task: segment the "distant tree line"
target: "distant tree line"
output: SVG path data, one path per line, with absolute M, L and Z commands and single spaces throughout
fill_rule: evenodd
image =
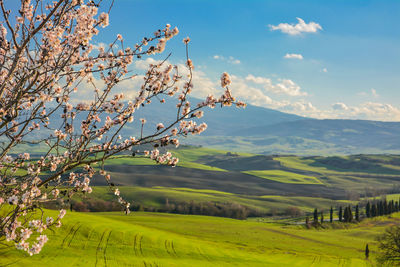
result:
M 221 217 L 225 217 L 237 219 L 245 219 L 249 216 L 259 216 L 266 215 L 257 212 L 237 203 L 232 203 L 228 202 L 224 203 L 216 202 L 200 202 L 190 201 L 175 203 L 173 203 L 166 199 L 165 205 L 162 207 L 156 209 L 151 207 L 149 208 L 139 204 L 131 206 L 132 211 L 151 211 L 173 213 L 179 214 L 198 215 L 214 216 Z
M 399 201 L 395 201 L 393 200 L 389 201 L 385 200 L 376 201 L 372 203 L 368 201 L 365 208 L 366 212 L 366 217 L 370 218 L 373 217 L 381 216 L 385 215 L 389 215 L 395 212 L 400 212 Z
M 226 202 L 227 203 L 211 202 L 197 202 L 191 201 L 175 203 L 171 203 L 167 198 L 164 206 L 159 207 L 147 206 L 140 203 L 131 204 L 130 211 L 163 212 L 181 214 L 202 215 L 233 218 L 236 219 L 245 219 L 248 217 L 258 217 L 265 216 L 265 214 L 236 203 L 232 203 Z M 84 201 L 72 200 L 70 203 L 70 209 L 79 212 L 95 212 L 116 211 L 120 211 L 121 207 L 117 202 L 98 199 L 88 199 Z M 50 206 L 47 208 L 56 208 Z

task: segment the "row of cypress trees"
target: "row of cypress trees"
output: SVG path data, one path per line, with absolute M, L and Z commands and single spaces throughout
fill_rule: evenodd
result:
M 348 206 L 343 209 L 341 205 L 339 208 L 338 214 L 339 222 L 347 222 L 358 221 L 360 220 L 359 211 L 359 206 L 357 205 L 356 204 L 354 216 L 351 206 Z M 313 224 L 324 223 L 324 215 L 323 211 L 318 212 L 317 208 L 314 209 L 313 218 Z M 331 205 L 330 212 L 330 217 L 329 222 L 332 223 L 333 221 L 333 208 Z M 308 226 L 309 222 L 309 218 L 307 217 L 306 217 L 306 223 Z
M 368 201 L 365 207 L 365 213 L 368 218 L 379 216 L 388 215 L 400 211 L 400 201 L 395 201 L 393 200 L 389 201 L 385 200 L 376 201 L 372 203 Z M 351 205 L 345 207 L 339 206 L 338 213 L 338 218 L 339 222 L 347 222 L 360 221 L 359 205 L 355 205 L 354 216 Z M 318 212 L 316 207 L 313 214 L 313 224 L 324 223 L 324 215 L 323 211 Z M 333 208 L 331 205 L 330 212 L 330 222 L 333 223 Z M 306 217 L 306 224 L 309 225 L 309 219 L 310 218 Z
M 399 212 L 400 210 L 399 201 L 393 201 L 395 200 L 388 201 L 385 199 L 386 200 L 382 200 L 371 203 L 368 201 L 366 205 L 366 215 L 368 218 L 373 217 L 387 215 L 391 214 L 395 212 Z

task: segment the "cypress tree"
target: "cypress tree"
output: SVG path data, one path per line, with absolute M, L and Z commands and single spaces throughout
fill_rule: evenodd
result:
M 386 200 L 386 198 L 383 203 L 383 215 L 387 215 L 388 213 L 388 204 Z
M 398 212 L 399 210 L 398 200 L 397 202 L 396 200 L 395 205 L 395 212 Z
M 348 206 L 348 214 L 349 222 L 352 222 L 353 218 L 353 216 L 352 211 L 350 206 Z
M 380 206 L 382 206 L 378 204 L 380 203 L 376 203 L 376 216 L 380 216 Z
M 366 245 L 365 252 L 365 256 L 367 260 L 369 257 L 369 248 L 367 243 Z
M 306 221 L 305 222 L 307 227 L 309 224 L 309 218 L 310 217 L 306 216 Z
M 377 204 L 375 203 L 373 204 L 372 205 L 371 212 L 371 216 L 374 217 L 376 217 L 378 213 Z
M 359 207 L 360 206 L 356 205 L 355 216 L 355 220 L 358 221 L 359 221 Z
M 341 205 L 339 208 L 339 213 L 338 214 L 340 223 L 341 221 L 342 223 L 343 215 L 343 211 Z
M 382 201 L 379 201 L 378 208 L 378 216 L 380 216 L 384 215 L 384 206 Z
M 370 218 L 371 216 L 371 208 L 369 200 L 366 205 L 366 214 L 367 218 Z
M 313 215 L 314 219 L 313 220 L 314 224 L 317 224 L 318 222 L 318 211 L 316 207 L 314 210 L 314 214 Z
M 348 222 L 349 217 L 348 212 L 348 207 L 345 207 L 344 210 L 344 215 L 343 216 L 344 222 Z
M 394 211 L 394 202 L 392 199 L 390 202 L 389 209 L 391 215 Z
M 333 220 L 333 208 L 331 205 L 330 212 L 330 221 L 332 224 Z
M 324 215 L 322 210 L 321 212 L 321 216 L 320 220 L 321 224 L 322 224 L 324 220 Z

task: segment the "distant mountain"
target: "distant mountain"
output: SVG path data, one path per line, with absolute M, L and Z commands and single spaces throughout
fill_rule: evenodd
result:
M 201 135 L 214 136 L 218 135 L 223 136 L 228 135 L 232 135 L 242 129 L 263 126 L 273 125 L 278 123 L 291 122 L 306 119 L 296 115 L 284 113 L 276 110 L 249 105 L 245 109 L 233 107 L 222 107 L 218 106 L 213 109 L 209 108 L 204 109 L 204 117 L 196 121 L 207 123 L 208 126 L 207 131 Z M 154 126 L 156 123 L 163 122 L 165 125 L 172 122 L 176 117 L 176 101 L 170 100 L 163 104 L 161 104 L 156 102 L 141 108 L 135 113 L 135 118 L 145 117 L 148 123 L 146 127 Z M 190 99 L 193 107 L 201 100 L 195 99 Z
M 199 136 L 188 137 L 182 140 L 182 143 L 191 144 L 230 150 L 266 154 L 288 154 L 311 155 L 346 154 L 373 153 L 400 153 L 400 122 L 387 122 L 360 120 L 337 120 L 329 119 L 321 120 L 302 117 L 266 108 L 249 105 L 244 109 L 239 109 L 235 107 L 217 107 L 213 109 L 206 108 L 204 117 L 196 121 L 208 123 L 208 130 Z M 125 136 L 138 135 L 140 128 L 139 118 L 146 118 L 147 122 L 144 129 L 144 133 L 154 133 L 156 123 L 162 122 L 166 125 L 176 120 L 176 100 L 170 99 L 163 104 L 156 101 L 137 110 L 134 115 L 135 121 L 127 126 L 121 133 Z M 192 107 L 201 100 L 191 99 Z
M 184 144 L 199 145 L 233 151 L 238 151 L 265 154 L 288 154 L 311 155 L 346 154 L 375 153 L 385 153 L 400 154 L 400 122 L 387 122 L 360 120 L 337 120 L 329 119 L 321 120 L 302 117 L 266 108 L 249 105 L 244 109 L 239 109 L 235 107 L 217 107 L 213 109 L 205 108 L 205 114 L 203 118 L 194 120 L 208 123 L 208 130 L 199 136 L 191 136 L 180 141 Z M 144 134 L 154 133 L 157 123 L 162 122 L 166 125 L 175 121 L 177 117 L 176 100 L 169 98 L 166 103 L 162 104 L 157 101 L 138 109 L 134 114 L 134 122 L 127 125 L 120 134 L 126 137 L 140 135 L 141 124 L 139 118 L 146 118 L 147 122 L 144 128 Z M 75 129 L 81 128 L 78 122 L 84 118 L 81 114 L 76 120 Z M 46 132 L 40 131 L 32 138 L 38 138 Z M 191 99 L 192 107 L 201 100 Z M 106 116 L 102 116 L 103 122 Z
M 294 137 L 298 137 L 344 146 L 352 146 L 356 148 L 378 148 L 384 150 L 395 150 L 400 149 L 400 122 L 388 122 L 357 120 L 336 120 L 328 119 L 324 120 L 306 119 L 296 121 L 279 123 L 272 125 L 266 125 L 242 129 L 236 132 L 233 136 L 265 136 Z

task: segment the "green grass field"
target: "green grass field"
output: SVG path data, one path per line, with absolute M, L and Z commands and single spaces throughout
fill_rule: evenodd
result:
M 393 155 L 363 155 L 332 157 L 267 156 L 242 153 L 235 153 L 219 150 L 195 147 L 182 147 L 171 152 L 180 159 L 178 167 L 159 166 L 149 159 L 138 157 L 116 157 L 106 162 L 106 168 L 126 199 L 147 207 L 162 208 L 167 199 L 172 203 L 193 202 L 206 202 L 235 203 L 258 211 L 262 214 L 283 214 L 289 207 L 298 206 L 302 211 L 309 212 L 316 208 L 326 211 L 332 206 L 336 207 L 350 203 L 358 203 L 357 198 L 350 197 L 358 194 L 362 200 L 367 192 L 384 192 L 400 186 L 400 161 L 400 157 Z M 93 184 L 95 189 L 91 197 L 109 201 L 115 199 L 107 189 L 101 187 L 105 182 L 94 179 Z
M 256 176 L 262 178 L 271 180 L 283 183 L 306 184 L 322 184 L 317 178 L 305 175 L 303 175 L 295 173 L 291 173 L 286 171 L 276 170 L 254 170 L 252 171 L 246 171 L 242 172 L 245 173 Z
M 375 238 L 388 226 L 400 223 L 400 214 L 396 214 L 391 218 L 384 217 L 365 220 L 358 224 L 324 223 L 325 228 L 307 229 L 302 225 L 296 223 L 305 221 L 302 217 L 277 221 L 269 218 L 250 218 L 245 221 L 215 217 L 137 212 L 124 216 L 121 212 L 99 213 L 87 213 L 69 212 L 65 218 L 63 227 L 54 231 L 48 231 L 50 241 L 41 254 L 31 257 L 20 251 L 4 246 L 0 246 L 0 266 L 196 266 L 374 266 L 377 253 Z M 119 188 L 123 197 L 128 201 L 150 207 L 162 208 L 168 199 L 169 203 L 198 202 L 211 202 L 240 204 L 263 214 L 280 214 L 289 208 L 296 207 L 302 211 L 310 213 L 316 208 L 324 211 L 327 218 L 329 208 L 358 203 L 346 197 L 346 192 L 365 193 L 365 185 L 378 190 L 389 190 L 400 183 L 400 160 L 398 156 L 388 155 L 363 155 L 340 157 L 277 157 L 248 154 L 240 154 L 204 148 L 185 148 L 174 150 L 173 154 L 181 159 L 178 168 L 159 166 L 149 159 L 138 157 L 117 157 L 107 161 L 106 168 Z M 77 200 L 96 200 L 115 201 L 115 195 L 93 177 L 93 193 Z M 371 250 L 371 260 L 364 260 L 364 247 L 368 243 Z M 386 199 L 399 200 L 400 194 L 389 194 Z M 57 214 L 48 209 L 48 214 Z
M 323 198 L 295 196 L 287 196 L 269 195 L 255 196 L 231 193 L 213 190 L 209 190 L 186 188 L 172 188 L 159 186 L 150 188 L 142 187 L 124 186 L 120 188 L 121 193 L 127 201 L 143 205 L 147 207 L 161 208 L 165 205 L 167 198 L 170 203 L 180 203 L 193 201 L 198 203 L 203 202 L 235 203 L 263 213 L 281 213 L 291 207 L 297 207 L 304 212 L 312 212 L 315 207 L 326 212 L 333 206 L 335 208 L 340 205 L 356 204 L 356 201 L 346 201 L 342 200 L 338 201 Z M 100 199 L 110 201 L 116 201 L 113 193 L 106 187 L 96 186 L 88 197 L 92 199 Z
M 363 221 L 359 224 L 352 224 L 343 229 L 306 229 L 302 226 L 255 222 L 203 216 L 180 215 L 136 212 L 127 216 L 120 213 L 85 213 L 69 212 L 65 218 L 63 227 L 52 232 L 48 231 L 50 240 L 43 250 L 41 254 L 30 257 L 23 252 L 10 248 L 2 247 L 0 251 L 1 266 L 148 266 L 374 266 L 374 259 L 377 254 L 375 238 L 388 226 L 400 222 L 398 214 L 391 218 L 381 218 Z M 364 247 L 368 243 L 371 250 L 370 260 L 364 260 Z M 47 213 L 56 214 L 52 210 Z

